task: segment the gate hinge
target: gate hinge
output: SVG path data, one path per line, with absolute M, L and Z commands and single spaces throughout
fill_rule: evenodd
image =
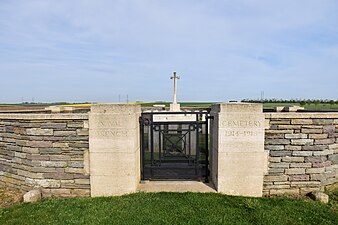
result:
M 206 116 L 206 119 L 214 119 L 214 116 Z

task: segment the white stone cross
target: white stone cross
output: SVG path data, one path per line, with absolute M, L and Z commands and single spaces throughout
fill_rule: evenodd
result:
M 177 95 L 176 97 L 177 93 L 177 83 L 176 85 L 177 79 L 180 79 L 180 77 L 176 75 L 176 72 L 173 72 L 173 76 L 169 78 L 174 80 L 174 87 L 173 100 L 173 104 L 177 104 Z

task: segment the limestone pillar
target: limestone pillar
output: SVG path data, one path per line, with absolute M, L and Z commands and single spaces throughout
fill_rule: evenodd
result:
M 257 197 L 262 196 L 263 184 L 263 177 L 267 167 L 267 155 L 264 150 L 264 116 L 261 104 L 241 103 L 223 103 L 212 106 L 211 114 L 214 118 L 211 122 L 211 174 L 211 178 L 218 192 L 232 195 L 253 196 Z
M 91 196 L 103 196 L 120 195 L 135 192 L 140 179 L 140 155 L 139 118 L 141 111 L 140 105 L 116 104 L 93 104 L 89 116 L 89 146 L 90 170 Z

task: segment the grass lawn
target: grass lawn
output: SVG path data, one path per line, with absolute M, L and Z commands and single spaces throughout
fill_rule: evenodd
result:
M 46 200 L 36 203 L 17 204 L 9 208 L 0 208 L 0 224 L 143 224 L 141 225 L 149 224 L 153 225 L 162 224 L 268 224 L 276 225 L 281 224 L 338 224 L 337 203 L 338 192 L 336 192 L 331 204 L 326 205 L 308 200 L 284 198 L 256 198 L 234 197 L 212 193 L 205 194 L 199 193 L 140 193 L 128 195 L 120 197 L 94 198 L 62 199 L 52 199 Z

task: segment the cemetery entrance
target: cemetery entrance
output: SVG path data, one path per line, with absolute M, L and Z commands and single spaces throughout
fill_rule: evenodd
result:
M 209 115 L 208 111 L 199 111 L 195 112 L 143 112 L 140 118 L 141 140 L 141 172 L 142 180 L 195 180 L 208 182 L 209 168 L 209 152 L 208 148 L 209 136 L 209 127 L 208 123 Z

